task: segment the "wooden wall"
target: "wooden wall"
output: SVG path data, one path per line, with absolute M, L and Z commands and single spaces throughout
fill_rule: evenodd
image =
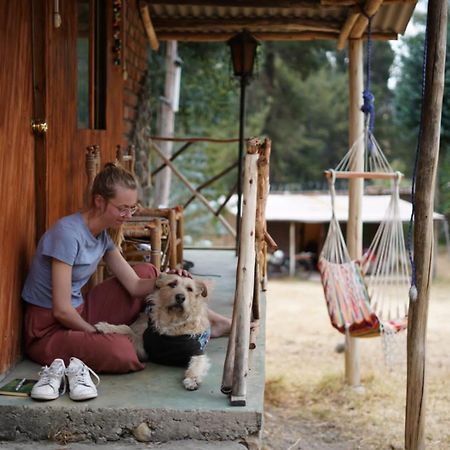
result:
M 77 80 L 76 61 L 77 1 L 59 2 L 62 22 L 58 29 L 53 24 L 53 0 L 33 0 L 31 8 L 29 0 L 0 1 L 0 46 L 3 65 L 0 81 L 0 96 L 2 103 L 0 110 L 0 203 L 1 207 L 0 234 L 0 266 L 2 271 L 0 279 L 0 380 L 21 357 L 21 291 L 39 235 L 61 217 L 80 209 L 83 205 L 83 198 L 87 183 L 85 168 L 85 150 L 88 145 L 100 145 L 103 163 L 115 160 L 116 145 L 127 145 L 124 127 L 124 53 L 121 66 L 114 63 L 113 42 L 113 25 L 112 2 L 107 2 L 107 61 L 106 130 L 77 129 Z M 129 49 L 127 59 L 129 75 L 126 85 L 127 111 L 125 115 L 128 129 L 132 129 L 146 56 L 146 42 L 135 2 L 127 2 L 132 25 L 140 28 L 127 34 Z M 45 136 L 34 137 L 30 125 L 36 106 L 49 126 Z M 37 83 L 33 93 L 33 68 Z
M 126 34 L 125 39 L 126 79 L 124 89 L 124 131 L 127 141 L 131 138 L 137 119 L 139 101 L 146 100 L 140 98 L 143 85 L 148 67 L 148 53 L 149 49 L 147 36 L 145 32 L 137 5 L 137 2 L 128 2 L 126 17 L 125 30 Z
M 0 1 L 0 52 L 3 66 L 0 87 L 1 106 L 0 111 L 0 202 L 1 208 L 0 231 L 0 265 L 1 269 L 0 284 L 0 377 L 20 358 L 21 309 L 20 294 L 24 279 L 34 250 L 35 234 L 34 138 L 31 132 L 30 123 L 32 107 L 32 81 L 30 76 L 32 67 L 31 40 L 31 12 L 28 0 Z

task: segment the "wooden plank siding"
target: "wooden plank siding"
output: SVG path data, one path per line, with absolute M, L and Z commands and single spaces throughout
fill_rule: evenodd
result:
M 145 75 L 149 69 L 148 62 L 148 39 L 144 29 L 137 4 L 137 2 L 128 2 L 126 12 L 126 21 L 125 25 L 126 31 L 125 44 L 124 48 L 126 63 L 126 79 L 124 83 L 124 133 L 127 140 L 131 141 L 133 136 L 140 131 L 135 129 L 136 122 L 141 104 L 139 100 L 146 101 L 142 97 L 142 89 L 145 82 Z M 154 105 L 155 108 L 159 105 Z
M 1 269 L 0 286 L 0 376 L 20 358 L 21 311 L 20 294 L 24 279 L 34 250 L 35 230 L 34 140 L 30 126 L 32 107 L 32 87 L 31 70 L 32 66 L 31 39 L 31 9 L 28 0 L 0 1 L 0 42 L 2 66 L 2 81 L 0 85 L 0 96 L 2 104 L 0 111 L 0 203 L 2 209 L 0 223 L 0 265 Z
M 0 224 L 0 265 L 2 272 L 0 279 L 0 380 L 22 356 L 21 326 L 22 322 L 21 290 L 38 240 L 41 234 L 59 218 L 82 208 L 87 181 L 85 170 L 85 150 L 88 145 L 100 145 L 102 163 L 115 160 L 117 145 L 128 145 L 127 137 L 135 119 L 139 91 L 145 70 L 146 46 L 143 29 L 129 30 L 124 41 L 131 45 L 130 55 L 122 54 L 122 64 L 126 57 L 131 73 L 127 85 L 127 104 L 134 110 L 134 114 L 124 114 L 124 66 L 114 64 L 113 41 L 113 19 L 112 2 L 104 2 L 106 9 L 106 129 L 77 129 L 77 1 L 60 2 L 61 26 L 55 27 L 53 21 L 54 0 L 17 0 L 0 2 L 0 46 L 3 65 L 0 89 L 2 104 L 0 111 L 0 200 L 3 209 Z M 123 11 L 121 27 L 125 26 L 124 17 L 131 16 L 135 27 L 141 27 L 136 2 L 127 2 L 127 11 Z M 48 132 L 42 136 L 34 136 L 30 127 L 32 118 L 46 120 Z M 137 46 L 132 42 L 137 37 Z

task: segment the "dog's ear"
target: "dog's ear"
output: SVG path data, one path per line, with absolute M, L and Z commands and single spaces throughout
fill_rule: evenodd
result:
M 156 289 L 160 289 L 161 288 L 166 284 L 166 280 L 167 276 L 163 273 L 161 273 L 156 280 L 155 285 Z
M 196 293 L 197 295 L 201 295 L 203 297 L 207 297 L 208 293 L 206 285 L 203 281 L 195 280 L 196 289 Z

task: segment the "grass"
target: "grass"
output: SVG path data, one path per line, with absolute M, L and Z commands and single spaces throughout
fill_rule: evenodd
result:
M 335 346 L 343 341 L 343 337 L 331 327 L 327 313 L 320 280 L 304 281 L 287 279 L 269 281 L 267 303 L 266 409 L 270 414 L 265 426 L 267 430 L 266 448 L 280 449 L 287 448 L 287 442 L 295 442 L 299 429 L 304 430 L 310 428 L 318 443 L 323 439 L 323 446 L 314 448 L 335 448 L 372 450 L 404 448 L 404 432 L 406 393 L 406 364 L 401 362 L 390 370 L 384 365 L 380 338 L 359 340 L 360 368 L 363 392 L 347 386 L 345 382 L 344 355 L 335 352 Z M 446 345 L 450 340 L 450 297 L 450 265 L 447 254 L 443 253 L 439 257 L 439 275 L 433 282 L 429 306 L 427 345 L 426 390 L 426 449 L 450 449 L 450 430 L 447 423 L 450 412 L 450 356 Z M 329 439 L 321 430 L 333 429 L 336 447 L 330 446 Z M 276 433 L 270 433 L 278 425 L 284 437 L 276 438 Z

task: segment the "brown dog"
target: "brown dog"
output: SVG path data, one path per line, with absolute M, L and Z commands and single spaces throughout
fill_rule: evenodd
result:
M 104 322 L 97 323 L 95 326 L 98 331 L 105 333 L 119 333 L 129 336 L 132 340 L 140 360 L 144 361 L 149 360 L 155 363 L 188 367 L 184 376 L 183 385 L 188 390 L 197 390 L 209 368 L 209 361 L 204 351 L 209 338 L 209 327 L 206 285 L 201 281 L 172 274 L 161 274 L 156 281 L 156 290 L 147 297 L 148 307 L 131 326 L 123 325 L 114 325 Z

